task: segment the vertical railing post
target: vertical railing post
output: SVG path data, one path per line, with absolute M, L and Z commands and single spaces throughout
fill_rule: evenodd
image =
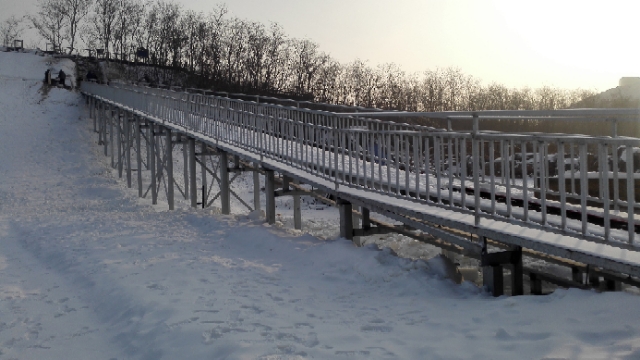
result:
M 474 204 L 475 226 L 480 226 L 480 187 L 479 164 L 479 157 L 480 155 L 478 143 L 479 123 L 478 115 L 474 112 L 473 117 L 472 147 L 473 157 L 473 169 L 474 191 Z
M 188 140 L 188 151 L 189 155 L 188 159 L 189 175 L 189 187 L 190 193 L 191 207 L 196 208 L 197 206 L 197 190 L 196 167 L 195 139 L 191 137 Z

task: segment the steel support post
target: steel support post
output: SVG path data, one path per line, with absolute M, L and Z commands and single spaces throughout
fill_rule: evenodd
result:
M 275 178 L 274 171 L 265 169 L 265 193 L 266 205 L 265 203 L 266 221 L 270 224 L 275 224 L 276 213 L 275 200 Z
M 146 158 L 147 169 L 149 169 L 151 161 L 151 157 L 152 157 L 150 149 L 151 148 L 151 144 L 150 139 L 154 136 L 153 131 L 153 126 L 151 121 L 145 118 L 145 122 L 147 126 L 147 133 L 146 150 L 146 154 L 147 160 Z
M 254 211 L 258 211 L 259 212 L 261 208 L 260 199 L 260 186 L 259 175 L 260 175 L 258 170 L 259 168 L 259 163 L 255 162 L 253 164 L 254 168 L 253 175 L 253 184 L 254 206 Z
M 622 289 L 622 284 L 620 281 L 608 279 L 605 279 L 605 290 L 608 291 L 621 291 Z
M 195 139 L 190 137 L 188 140 L 188 149 L 189 157 L 188 155 L 189 178 L 189 185 L 191 205 L 195 209 L 197 206 L 197 190 L 196 167 L 195 140 Z M 185 193 L 187 192 L 185 189 Z
M 483 283 L 494 296 L 500 296 L 504 294 L 503 271 L 503 266 L 507 265 L 511 267 L 511 284 L 512 296 L 521 295 L 524 293 L 523 284 L 522 247 L 515 247 L 511 250 L 492 253 L 487 253 L 486 238 L 483 242 L 483 249 L 481 257 L 481 264 L 483 271 Z
M 583 273 L 579 268 L 574 266 L 574 267 L 571 268 L 572 272 L 572 280 L 575 282 L 582 284 L 584 283 L 583 278 Z
M 540 280 L 536 273 L 531 273 L 529 274 L 530 280 L 530 293 L 533 295 L 542 295 L 542 283 L 541 278 Z
M 504 293 L 504 289 L 503 270 L 501 265 L 494 265 L 492 266 L 483 266 L 483 286 L 495 297 L 502 296 Z
M 165 157 L 166 165 L 165 163 L 166 175 L 167 199 L 170 210 L 174 210 L 174 187 L 173 166 L 172 149 L 173 151 L 172 140 L 172 133 L 170 128 L 165 128 L 165 147 L 166 153 Z
M 92 118 L 93 122 L 93 128 L 94 132 L 97 132 L 97 123 L 96 110 L 95 106 L 96 106 L 95 98 L 91 97 L 90 102 L 90 117 Z
M 207 160 L 206 161 L 208 154 L 207 145 L 203 142 L 201 145 L 201 169 L 202 195 L 202 205 L 203 209 L 207 204 L 208 200 L 208 193 L 207 174 L 207 170 L 206 166 Z
M 301 206 L 300 195 L 294 193 L 293 198 L 293 207 L 294 227 L 295 229 L 300 230 L 302 229 Z M 294 181 L 294 183 L 298 184 L 298 181 Z
M 152 204 L 156 205 L 158 200 L 157 187 L 156 160 L 155 129 L 155 124 L 149 121 L 148 149 L 149 149 L 148 153 L 150 161 L 149 165 L 151 173 L 151 185 L 150 183 L 152 194 Z
M 340 199 L 338 199 L 337 204 L 339 209 L 340 219 L 340 236 L 348 240 L 353 240 L 353 228 L 352 205 L 350 202 Z
M 219 154 L 220 183 L 220 190 L 221 208 L 222 214 L 226 215 L 230 214 L 230 187 L 229 178 L 228 155 L 226 152 L 218 150 Z
M 524 294 L 523 275 L 522 250 L 522 248 L 518 246 L 511 250 L 512 254 L 511 259 L 511 282 L 512 296 L 522 295 Z
M 140 117 L 136 115 L 135 120 L 135 124 L 136 146 L 137 154 L 136 158 L 137 164 L 137 171 L 138 193 L 139 197 L 143 197 L 142 178 L 142 167 L 141 144 L 141 124 Z
M 117 166 L 118 174 L 119 178 L 122 178 L 123 173 L 122 150 L 123 145 L 122 140 L 122 127 L 124 122 L 122 110 L 118 108 L 116 111 L 116 134 L 117 142 L 116 140 L 117 150 Z
M 103 129 L 102 133 L 103 137 L 104 152 L 104 156 L 108 156 L 108 151 L 107 130 L 107 119 L 109 112 L 109 107 L 105 104 L 103 103 L 102 119 Z
M 131 133 L 131 124 L 129 120 L 129 114 L 125 111 L 123 121 L 125 125 L 125 134 L 126 144 L 125 153 L 127 185 L 129 189 L 132 187 L 132 180 L 131 157 L 132 138 Z
M 111 158 L 111 167 L 115 169 L 115 150 L 113 145 L 114 143 L 114 120 L 113 120 L 115 109 L 114 107 L 109 107 L 108 113 L 109 125 L 109 146 Z
M 189 167 L 190 165 L 188 147 L 188 138 L 185 136 L 181 137 L 182 141 L 183 163 L 184 190 L 184 194 L 183 195 L 185 200 L 190 199 L 190 194 L 189 190 L 190 186 L 189 175 L 190 170 Z

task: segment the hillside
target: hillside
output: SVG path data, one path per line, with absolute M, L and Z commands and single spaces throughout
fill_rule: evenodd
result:
M 101 152 L 79 92 L 43 86 L 42 76 L 48 67 L 74 66 L 66 61 L 28 54 L 0 52 L 0 225 L 0 359 L 467 359 L 616 359 L 640 357 L 640 327 L 636 314 L 640 298 L 632 294 L 559 289 L 549 296 L 491 297 L 469 281 L 458 286 L 446 278 L 438 258 L 429 261 L 401 259 L 372 245 L 360 249 L 328 232 L 323 238 L 277 226 L 265 226 L 262 220 L 247 214 L 220 216 L 214 209 L 196 210 L 181 206 L 175 211 L 166 211 L 164 206 L 152 206 L 150 199 L 137 199 L 137 191 L 126 188 Z M 304 218 L 330 222 L 332 209 L 309 209 Z

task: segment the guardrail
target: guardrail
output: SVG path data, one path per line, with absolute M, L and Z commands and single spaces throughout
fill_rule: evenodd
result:
M 489 217 L 551 232 L 571 234 L 585 239 L 627 248 L 635 246 L 640 227 L 633 215 L 640 212 L 640 138 L 617 137 L 616 125 L 621 121 L 638 121 L 640 109 L 586 109 L 547 111 L 503 111 L 412 113 L 336 113 L 231 99 L 223 97 L 125 85 L 112 87 L 83 82 L 82 91 L 115 102 L 163 122 L 168 122 L 209 137 L 220 143 L 226 143 L 258 154 L 263 158 L 275 159 L 341 186 L 358 187 L 384 195 L 391 203 L 394 198 L 408 198 L 420 203 L 475 215 L 477 224 L 481 217 Z M 575 134 L 507 133 L 480 131 L 480 122 L 485 119 L 542 119 L 553 120 L 600 119 L 611 122 L 612 137 L 598 137 Z M 444 119 L 450 123 L 462 119 L 471 119 L 473 131 L 463 132 L 397 123 L 372 117 L 399 117 L 417 116 Z

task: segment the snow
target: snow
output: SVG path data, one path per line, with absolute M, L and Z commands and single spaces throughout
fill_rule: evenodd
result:
M 335 209 L 308 207 L 304 215 L 306 232 L 295 232 L 283 226 L 267 226 L 254 214 L 218 215 L 214 209 L 165 211 L 163 205 L 152 206 L 149 199 L 138 200 L 136 189 L 127 189 L 102 155 L 79 94 L 58 88 L 45 89 L 41 82 L 47 67 L 73 67 L 69 60 L 0 52 L 0 279 L 0 359 L 469 359 L 603 359 L 640 357 L 639 296 L 624 292 L 610 293 L 576 290 L 556 290 L 552 295 L 493 298 L 468 281 L 458 286 L 448 279 L 440 258 L 425 261 L 400 258 L 373 245 L 357 248 L 335 234 Z M 326 231 L 322 237 L 306 233 L 311 220 Z M 279 208 L 284 223 L 288 214 Z

